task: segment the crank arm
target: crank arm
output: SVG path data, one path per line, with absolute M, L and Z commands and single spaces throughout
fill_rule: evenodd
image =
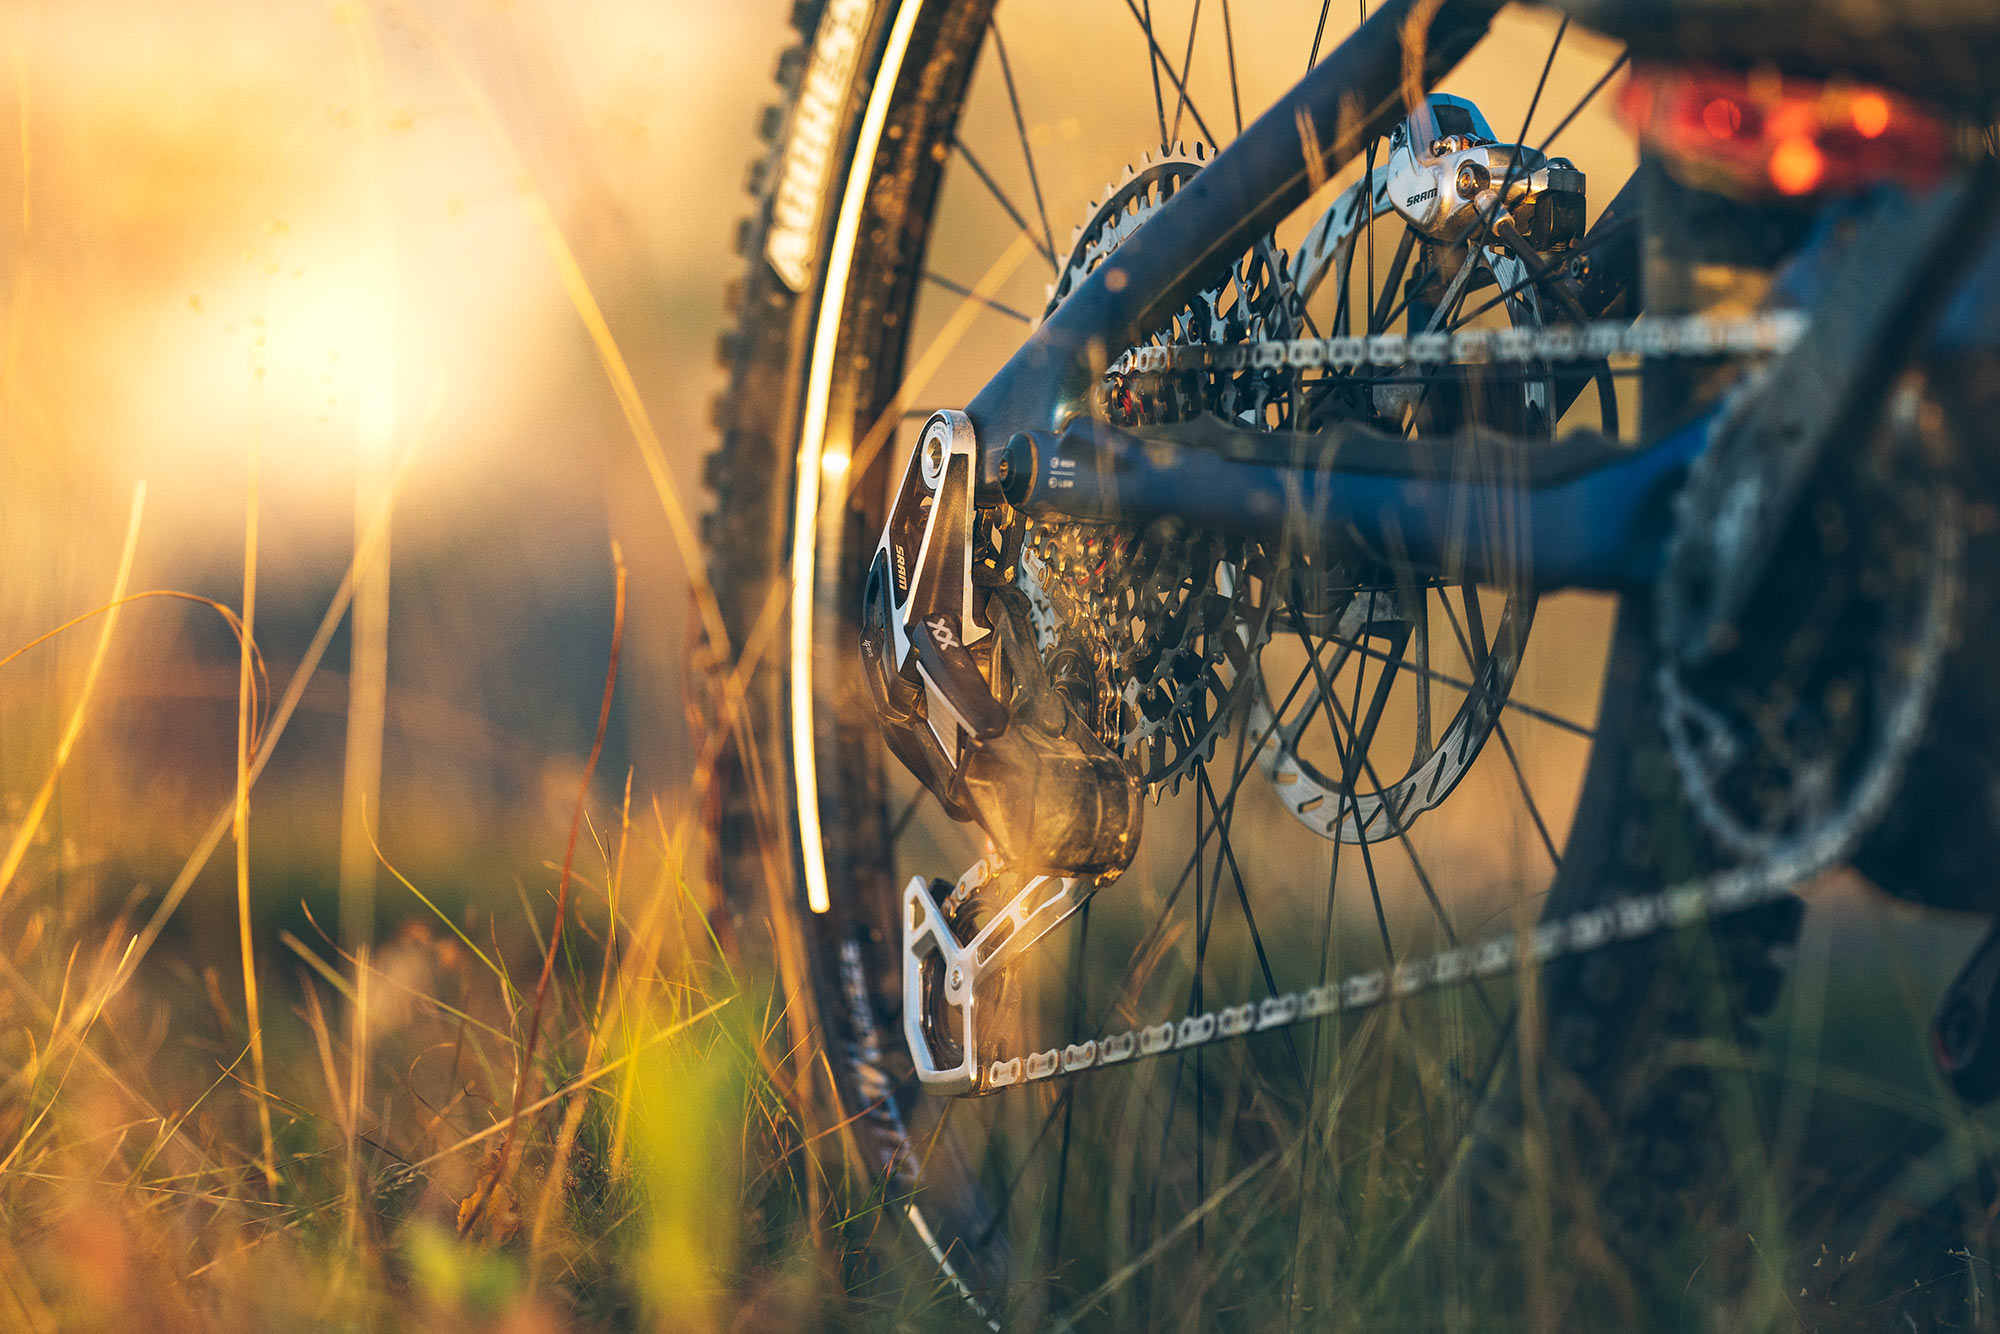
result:
M 1954 1091 L 1969 1103 L 1984 1105 L 2000 1096 L 2000 1027 L 1994 1020 L 2000 1013 L 2000 921 L 1988 929 L 1987 933 L 1940 1000 L 1934 1014 L 1931 1031 L 1934 1060 Z

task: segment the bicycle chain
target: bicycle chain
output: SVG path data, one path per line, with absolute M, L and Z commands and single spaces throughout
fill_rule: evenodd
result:
M 1739 869 L 1669 889 L 1620 898 L 1596 908 L 1540 923 L 1525 935 L 1510 931 L 1382 969 L 1360 972 L 1316 986 L 1028 1054 L 994 1059 L 985 1065 L 977 1092 L 981 1093 L 1165 1055 L 1236 1038 L 1292 1027 L 1336 1014 L 1353 1014 L 1450 986 L 1503 976 L 1525 965 L 1539 966 L 1762 906 L 1786 897 L 1795 885 L 1825 864 L 1770 863 Z
M 1782 900 L 1800 882 L 1844 856 L 1860 832 L 1851 825 L 1808 849 L 1666 889 L 1616 898 L 1600 906 L 1538 924 L 1526 933 L 1512 931 L 1314 986 L 1042 1050 L 992 1059 L 980 1070 L 977 1095 L 1183 1052 L 1194 1048 L 1372 1009 L 1382 1004 L 1624 944 Z M 1396 367 L 1415 364 L 1595 360 L 1628 355 L 1642 358 L 1777 355 L 1790 351 L 1809 323 L 1802 312 L 1783 311 L 1729 318 L 1697 315 L 1526 329 L 1408 335 L 1385 334 L 1242 344 L 1151 347 L 1128 350 L 1108 373 L 1123 376 L 1215 369 Z M 988 858 L 963 875 L 941 905 L 948 915 L 969 902 L 1001 872 Z
M 1185 371 L 1260 369 L 1354 369 L 1366 365 L 1392 369 L 1409 365 L 1591 361 L 1620 356 L 1653 358 L 1770 355 L 1788 352 L 1804 333 L 1809 317 L 1799 311 L 1776 311 L 1725 319 L 1700 315 L 1527 328 L 1408 334 L 1393 333 L 1226 344 L 1187 344 L 1129 349 L 1106 372 L 1115 376 L 1172 374 Z

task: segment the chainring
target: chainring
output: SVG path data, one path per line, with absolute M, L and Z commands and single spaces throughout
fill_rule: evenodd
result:
M 1899 388 L 1886 423 L 1868 440 L 1837 454 L 1818 472 L 1791 519 L 1784 550 L 1720 651 L 1696 666 L 1664 652 L 1657 679 L 1667 740 L 1684 793 L 1708 835 L 1746 861 L 1788 865 L 1801 877 L 1842 860 L 1885 812 L 1928 720 L 1960 605 L 1964 536 L 1938 425 L 1914 380 Z M 1678 507 L 1674 540 L 1714 518 L 1695 512 L 1689 489 Z

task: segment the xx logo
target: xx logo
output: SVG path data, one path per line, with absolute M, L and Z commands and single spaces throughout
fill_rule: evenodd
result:
M 930 630 L 935 644 L 939 649 L 946 650 L 957 647 L 959 643 L 951 619 L 942 613 L 927 619 L 925 623 Z

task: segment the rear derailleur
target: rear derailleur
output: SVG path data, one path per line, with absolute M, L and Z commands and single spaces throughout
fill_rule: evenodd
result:
M 960 412 L 942 411 L 931 416 L 905 470 L 871 565 L 862 612 L 860 646 L 864 670 L 888 747 L 956 819 L 979 824 L 995 852 L 954 888 L 917 877 L 904 892 L 905 1030 L 921 1080 L 939 1092 L 970 1092 L 978 1082 L 974 1019 L 976 984 L 1017 957 L 1131 864 L 1142 827 L 1144 785 L 1050 683 L 1032 633 L 1027 596 L 1014 585 L 1023 525 L 1004 503 L 983 509 L 974 502 L 978 459 L 971 422 Z

